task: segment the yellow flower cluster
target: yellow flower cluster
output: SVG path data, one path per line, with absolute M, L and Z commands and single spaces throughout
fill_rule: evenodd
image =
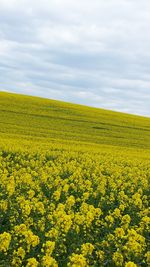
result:
M 87 261 L 86 263 L 86 258 L 81 254 L 77 254 L 73 253 L 70 257 L 69 259 L 70 261 L 67 266 L 76 267 L 84 267 L 88 266 Z
M 0 164 L 0 221 L 1 225 L 0 230 L 0 266 L 25 267 L 56 267 L 60 266 L 81 267 L 94 266 L 92 267 L 107 266 L 129 267 L 150 266 L 150 253 L 148 249 L 149 228 L 150 224 L 148 195 L 149 193 L 150 159 L 131 157 L 130 154 L 123 155 L 110 153 L 100 153 L 94 154 L 89 152 L 71 151 L 54 149 L 48 152 L 37 154 L 22 152 L 14 153 L 1 151 Z
M 11 237 L 10 233 L 5 232 L 1 234 L 0 235 L 0 251 L 2 252 L 6 252 L 8 249 L 10 244 L 11 238 Z
M 38 267 L 39 264 L 38 263 L 36 259 L 34 258 L 29 258 L 27 261 L 27 263 L 26 267 Z

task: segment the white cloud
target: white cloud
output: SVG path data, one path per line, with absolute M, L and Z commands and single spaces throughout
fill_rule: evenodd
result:
M 37 95 L 90 105 L 145 115 L 150 115 L 149 100 L 150 102 L 150 76 L 149 72 L 150 64 L 150 37 L 149 33 L 150 18 L 149 14 L 150 8 L 150 2 L 147 0 L 107 0 L 95 0 L 91 1 L 87 0 L 78 0 L 74 1 L 66 0 L 0 0 L 0 90 L 10 90 L 24 93 Z

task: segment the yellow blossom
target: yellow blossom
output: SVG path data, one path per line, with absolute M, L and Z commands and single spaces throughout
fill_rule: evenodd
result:
M 147 264 L 148 264 L 149 267 L 150 265 L 150 251 L 148 251 L 145 255 Z
M 28 262 L 26 266 L 27 267 L 38 267 L 39 263 L 38 262 L 35 258 L 31 258 L 27 260 Z
M 50 241 L 46 241 L 46 243 L 42 246 L 46 249 L 45 250 L 46 255 L 52 256 L 51 255 L 55 247 L 55 242 Z
M 137 267 L 137 265 L 133 262 L 130 261 L 125 263 L 125 267 Z
M 100 250 L 96 252 L 98 258 L 100 262 L 103 262 L 105 257 L 105 253 L 101 250 Z
M 47 255 L 42 258 L 41 266 L 44 267 L 58 267 L 58 265 L 56 261 L 53 257 Z
M 124 229 L 122 228 L 116 228 L 114 232 L 115 232 L 115 236 L 119 238 L 122 238 L 125 234 Z
M 8 250 L 11 240 L 11 235 L 9 233 L 5 232 L 1 234 L 0 235 L 0 251 L 2 252 L 6 252 Z
M 82 245 L 81 248 L 81 253 L 85 256 L 89 254 L 90 255 L 91 255 L 94 249 L 94 246 L 90 243 L 86 243 Z
M 76 254 L 74 253 L 69 257 L 70 261 L 67 266 L 70 267 L 87 267 L 88 265 L 86 261 L 86 258 L 81 254 Z
M 115 252 L 113 255 L 113 260 L 116 266 L 122 266 L 123 264 L 124 259 L 122 254 L 119 252 Z

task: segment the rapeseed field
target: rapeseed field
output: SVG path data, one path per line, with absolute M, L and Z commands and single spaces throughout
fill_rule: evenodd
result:
M 0 266 L 29 267 L 65 267 L 112 266 L 139 267 L 150 266 L 149 233 L 150 227 L 149 204 L 150 160 L 150 119 L 131 115 L 97 109 L 55 101 L 12 94 L 0 93 L 0 223 Z

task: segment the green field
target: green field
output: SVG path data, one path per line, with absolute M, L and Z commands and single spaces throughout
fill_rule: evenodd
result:
M 83 144 L 96 145 L 102 144 L 134 148 L 150 149 L 150 119 L 138 116 L 131 115 L 99 109 L 78 105 L 40 98 L 0 92 L 0 136 L 1 140 L 12 139 L 14 142 L 19 139 L 20 145 L 24 140 L 30 140 L 40 142 L 41 144 L 60 143 L 73 143 L 78 145 L 79 141 Z
M 90 267 L 105 267 L 141 267 L 150 266 L 149 235 L 150 226 L 149 207 L 150 161 L 150 118 L 126 114 L 41 98 L 0 92 L 0 267 Z

